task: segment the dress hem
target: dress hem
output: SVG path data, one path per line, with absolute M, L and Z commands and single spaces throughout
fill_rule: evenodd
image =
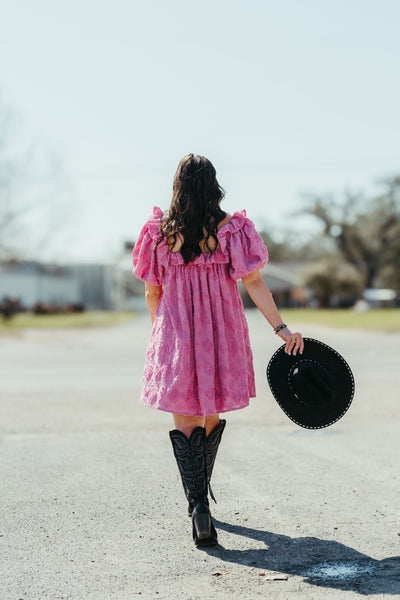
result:
M 197 414 L 193 414 L 193 412 L 188 413 L 184 412 L 175 413 L 169 409 L 160 407 L 153 406 L 149 404 L 147 404 L 142 401 L 139 401 L 142 405 L 155 410 L 160 410 L 164 412 L 167 412 L 171 414 L 179 414 L 184 416 L 201 417 L 208 416 L 216 414 L 220 414 L 233 411 L 242 409 L 247 407 L 250 403 L 249 401 L 245 404 L 238 406 L 233 407 L 224 409 L 225 410 L 220 410 L 216 412 L 208 413 Z M 257 396 L 250 396 L 250 398 L 254 398 Z

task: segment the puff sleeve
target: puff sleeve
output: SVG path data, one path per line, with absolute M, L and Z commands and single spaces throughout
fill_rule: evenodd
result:
M 132 254 L 133 267 L 132 272 L 135 276 L 146 283 L 154 285 L 161 285 L 162 268 L 158 261 L 156 241 L 159 236 L 158 226 L 151 218 L 144 226 L 141 231 L 138 239 L 133 249 Z
M 233 279 L 238 280 L 263 267 L 268 260 L 268 252 L 264 242 L 259 234 L 256 230 L 252 221 L 246 217 L 243 210 L 243 220 L 240 227 L 230 235 L 229 246 L 230 259 L 229 274 Z

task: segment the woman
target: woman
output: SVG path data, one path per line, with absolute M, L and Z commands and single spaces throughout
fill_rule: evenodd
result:
M 218 183 L 215 169 L 209 160 L 200 155 L 188 154 L 181 159 L 173 180 L 173 195 L 169 209 L 163 213 L 157 206 L 143 228 L 133 251 L 133 273 L 145 283 L 145 296 L 152 323 L 151 336 L 146 353 L 141 400 L 147 406 L 172 413 L 175 426 L 170 437 L 191 514 L 193 539 L 197 546 L 217 544 L 217 534 L 213 525 L 208 500 L 208 488 L 213 499 L 210 481 L 216 454 L 226 422 L 218 414 L 247 407 L 250 398 L 256 396 L 252 358 L 247 323 L 236 280 L 241 279 L 251 298 L 273 328 L 286 343 L 285 351 L 289 354 L 304 351 L 301 333 L 291 333 L 282 320 L 274 301 L 259 272 L 268 260 L 268 253 L 263 241 L 244 211 L 227 214 L 219 207 L 225 193 Z

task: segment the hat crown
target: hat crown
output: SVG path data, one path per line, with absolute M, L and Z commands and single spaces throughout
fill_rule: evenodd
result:
M 316 361 L 308 359 L 304 359 L 295 363 L 288 373 L 289 385 L 294 395 L 303 405 L 322 408 L 332 404 L 334 400 L 334 388 L 331 375 L 327 369 L 320 363 Z
M 279 405 L 289 418 L 300 426 L 312 429 L 317 429 L 331 425 L 340 419 L 348 409 L 353 399 L 355 387 L 353 374 L 346 360 L 334 349 L 319 340 L 304 337 L 304 349 L 301 355 L 288 355 L 285 351 L 287 345 L 283 344 L 274 354 L 267 365 L 267 376 L 269 385 L 274 396 Z

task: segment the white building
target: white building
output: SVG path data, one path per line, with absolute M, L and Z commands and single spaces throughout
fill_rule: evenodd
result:
M 34 261 L 11 261 L 0 263 L 0 302 L 5 297 L 15 297 L 20 299 L 21 303 L 25 308 L 29 309 L 37 302 L 49 303 L 59 305 L 76 302 L 82 302 L 87 310 L 99 309 L 104 310 L 122 310 L 129 309 L 126 288 L 127 272 L 113 265 L 93 264 L 68 264 L 64 265 L 52 264 L 45 264 Z

